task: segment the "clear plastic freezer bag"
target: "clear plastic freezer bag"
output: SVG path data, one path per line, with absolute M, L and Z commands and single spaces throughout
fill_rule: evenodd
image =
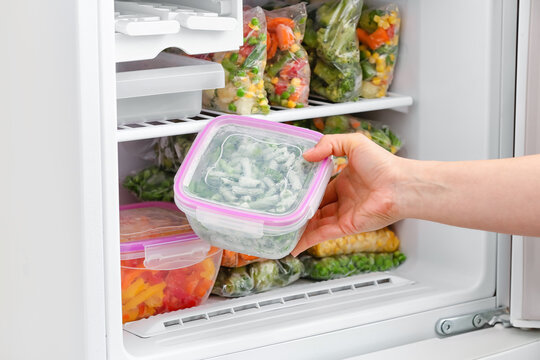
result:
M 363 76 L 362 87 L 362 97 L 367 98 L 377 98 L 385 96 L 393 78 L 395 66 L 397 60 L 399 39 L 400 25 L 401 20 L 397 5 L 390 4 L 379 8 L 371 8 L 363 10 L 358 24 L 357 33 L 360 45 L 360 62 L 362 69 Z
M 308 6 L 316 9 L 310 11 L 310 18 L 307 23 L 304 39 L 304 45 L 310 54 L 311 76 L 311 91 L 324 97 L 334 102 L 356 101 L 360 95 L 362 83 L 362 72 L 360 64 L 360 55 L 356 33 L 356 28 L 362 9 L 363 0 L 333 0 Z
M 173 189 L 175 172 L 166 170 L 154 165 L 134 174 L 126 176 L 122 184 L 124 188 L 128 190 L 141 201 L 163 201 L 170 202 L 174 201 L 174 193 Z
M 336 239 L 328 240 L 320 243 L 308 249 L 309 254 L 316 257 L 322 257 L 336 255 L 346 255 L 361 252 L 372 252 L 376 253 L 385 252 L 393 252 L 399 249 L 400 241 L 393 231 L 385 227 L 385 228 L 374 231 L 367 232 L 346 236 Z
M 391 253 L 358 253 L 347 255 L 337 255 L 320 258 L 317 258 L 310 255 L 302 255 L 300 259 L 304 265 L 305 271 L 303 277 L 315 280 L 325 280 L 341 278 L 363 273 L 382 271 L 386 271 L 396 267 L 403 263 L 406 259 L 405 255 L 399 251 Z
M 286 286 L 294 282 L 300 278 L 304 270 L 304 267 L 301 261 L 291 256 L 286 257 L 278 260 L 268 260 L 247 265 L 242 267 L 234 268 L 221 268 L 211 294 L 227 297 L 239 297 L 262 292 Z
M 296 5 L 266 12 L 267 28 L 267 61 L 264 79 L 269 101 L 273 105 L 291 108 L 300 108 L 308 105 L 310 73 L 308 54 L 301 44 L 304 36 L 307 14 L 305 4 L 301 3 Z
M 260 7 L 244 10 L 243 18 L 244 42 L 238 51 L 224 52 L 209 54 L 205 57 L 222 65 L 225 71 L 225 88 L 203 91 L 203 105 L 208 108 L 230 113 L 245 115 L 262 113 L 267 114 L 270 109 L 265 91 L 263 78 L 267 53 L 267 42 L 266 19 L 263 11 Z
M 221 266 L 233 268 L 237 267 L 241 267 L 252 263 L 266 260 L 266 259 L 255 256 L 250 255 L 232 251 L 230 250 L 223 250 L 223 255 L 222 257 Z

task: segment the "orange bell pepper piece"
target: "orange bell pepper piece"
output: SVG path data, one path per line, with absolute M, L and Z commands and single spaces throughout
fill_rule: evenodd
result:
M 390 40 L 387 31 L 382 28 L 378 28 L 371 34 L 369 34 L 364 30 L 360 28 L 357 28 L 356 31 L 358 39 L 360 42 L 368 46 L 370 49 L 374 50 L 376 49 L 386 42 Z

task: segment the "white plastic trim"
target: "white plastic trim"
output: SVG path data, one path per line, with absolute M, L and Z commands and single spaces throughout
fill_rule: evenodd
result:
M 415 282 L 385 273 L 374 273 L 372 274 L 355 276 L 347 278 L 289 287 L 267 293 L 232 299 L 218 299 L 197 307 L 155 316 L 145 319 L 125 324 L 124 329 L 135 335 L 142 337 L 150 337 L 177 331 L 181 329 L 192 328 L 202 324 L 215 323 L 225 320 L 243 317 L 250 314 L 265 312 L 318 301 L 331 302 L 342 296 L 360 295 L 364 298 L 375 295 L 382 289 L 403 287 L 413 285 Z
M 308 107 L 297 109 L 289 109 L 273 107 L 269 115 L 252 115 L 252 117 L 270 120 L 280 122 L 343 114 L 356 113 L 376 110 L 397 108 L 411 106 L 414 99 L 410 96 L 389 93 L 387 97 L 376 99 L 361 99 L 355 102 L 337 103 L 333 103 L 320 99 L 310 99 Z M 194 117 L 188 117 L 175 120 L 166 120 L 132 124 L 118 127 L 117 136 L 118 142 L 128 141 L 199 132 L 211 119 L 225 113 L 212 110 L 203 110 L 201 114 Z

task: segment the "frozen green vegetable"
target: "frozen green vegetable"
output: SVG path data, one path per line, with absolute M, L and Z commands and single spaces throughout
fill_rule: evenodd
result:
M 312 67 L 311 92 L 312 91 L 334 102 L 355 101 L 360 95 L 362 80 L 362 70 L 360 64 L 360 53 L 358 47 L 358 41 L 355 31 L 361 12 L 362 0 L 332 0 L 322 3 L 315 12 L 310 13 L 311 20 L 307 22 L 304 43 L 311 56 L 310 63 Z
M 126 177 L 123 183 L 123 187 L 132 192 L 139 200 L 146 201 L 174 201 L 174 193 L 173 189 L 175 172 L 173 172 L 161 169 L 157 166 L 152 166 L 137 173 Z
M 172 171 L 177 171 L 190 148 L 196 136 L 195 134 L 189 134 L 187 135 L 183 135 L 167 137 L 157 138 L 154 144 L 155 160 L 158 166 L 164 169 Z
M 309 185 L 316 164 L 305 161 L 301 154 L 313 145 L 309 143 L 295 145 L 261 140 L 246 134 L 222 132 L 214 138 L 207 151 L 209 155 L 205 160 L 201 161 L 196 171 L 198 175 L 193 177 L 188 187 L 188 191 L 197 197 L 239 208 L 274 214 L 284 214 L 294 209 L 302 198 Z
M 299 279 L 305 269 L 301 261 L 291 256 L 286 257 L 278 260 L 268 260 L 251 264 L 237 268 L 228 268 L 222 267 L 219 272 L 217 279 L 212 290 L 212 294 L 227 297 L 238 297 L 261 292 L 267 291 L 274 288 L 284 287 Z
M 350 255 L 337 255 L 320 258 L 316 258 L 310 255 L 302 255 L 301 260 L 305 268 L 304 277 L 316 280 L 326 280 L 340 278 L 362 273 L 381 271 L 386 271 L 396 267 L 403 263 L 406 259 L 405 255 L 399 251 L 391 253 L 358 253 Z

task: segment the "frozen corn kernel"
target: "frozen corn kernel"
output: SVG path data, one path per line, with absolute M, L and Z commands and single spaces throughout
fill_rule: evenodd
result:
M 369 63 L 374 64 L 376 63 L 376 59 L 372 57 L 369 57 L 368 60 Z
M 383 76 L 383 80 L 386 81 L 389 79 L 389 76 L 390 75 L 386 74 Z
M 260 90 L 264 89 L 264 83 L 265 82 L 261 81 L 257 84 L 257 88 Z
M 385 57 L 380 57 L 380 56 L 376 59 L 376 63 L 379 64 L 384 64 L 386 60 Z
M 275 85 L 276 84 L 277 84 L 279 80 L 278 77 L 275 77 L 271 79 L 271 83 Z
M 258 90 L 257 89 L 256 85 L 252 84 L 252 86 L 251 84 L 248 91 L 254 93 Z
M 302 36 L 301 32 L 297 31 L 295 33 L 294 31 L 295 38 L 298 40 L 300 40 Z
M 251 23 L 248 24 L 249 28 L 250 28 L 255 31 L 259 31 L 260 30 L 259 26 L 251 24 Z
M 372 56 L 376 61 L 379 57 L 380 56 L 379 53 L 375 52 L 374 52 Z
M 381 22 L 380 26 L 385 30 L 387 30 L 390 26 L 389 22 L 385 21 Z
M 301 79 L 296 77 L 291 80 L 291 85 L 294 85 L 292 86 L 297 87 L 301 85 Z
M 377 77 L 375 77 L 372 79 L 372 83 L 377 86 L 381 84 L 381 78 Z
M 377 23 L 381 20 L 380 16 L 379 15 L 375 15 L 373 18 L 373 21 Z
M 295 53 L 300 49 L 299 45 L 295 43 L 296 44 L 293 44 L 290 48 L 291 51 Z
M 376 69 L 377 72 L 382 73 L 384 72 L 386 68 L 384 64 L 377 64 Z
M 380 98 L 385 96 L 385 92 L 384 88 L 382 89 L 381 90 L 377 92 L 376 97 L 379 98 Z
M 287 107 L 291 108 L 295 108 L 296 106 L 296 102 L 289 100 L 287 103 Z
M 388 22 L 393 25 L 395 24 L 397 19 L 396 18 L 395 16 L 391 16 L 388 18 Z
M 252 98 L 254 95 L 254 93 L 250 91 L 248 91 L 245 95 L 246 98 Z
M 265 99 L 263 99 L 259 101 L 259 105 L 264 106 L 268 105 L 268 101 Z
M 395 61 L 395 55 L 393 54 L 388 55 L 390 56 L 390 60 L 392 61 Z

